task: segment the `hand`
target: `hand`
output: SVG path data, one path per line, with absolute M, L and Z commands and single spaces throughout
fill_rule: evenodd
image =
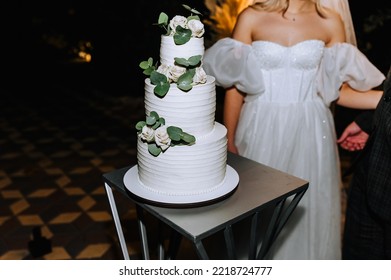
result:
M 237 147 L 235 145 L 231 145 L 229 144 L 230 142 L 228 141 L 228 145 L 227 149 L 228 147 L 228 152 L 230 152 L 234 154 L 239 154 L 238 151 Z
M 369 135 L 365 132 L 354 122 L 353 122 L 347 126 L 337 141 L 340 144 L 341 148 L 351 151 L 355 151 L 363 149 L 369 137 Z

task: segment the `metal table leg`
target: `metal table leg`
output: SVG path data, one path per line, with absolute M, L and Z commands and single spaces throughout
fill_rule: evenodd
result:
M 234 239 L 231 225 L 230 225 L 225 228 L 224 233 L 226 245 L 228 258 L 232 260 L 237 259 L 237 257 L 234 243 Z
M 122 228 L 117 209 L 116 204 L 111 187 L 107 184 L 105 182 L 105 187 L 109 202 L 111 210 L 115 224 L 122 252 L 125 260 L 129 260 L 129 254 L 127 248 L 125 239 L 123 233 Z
M 149 252 L 147 235 L 146 228 L 144 220 L 144 216 L 143 209 L 138 205 L 136 205 L 137 217 L 139 229 L 140 239 L 141 237 L 142 253 L 142 257 L 144 260 L 148 260 L 150 259 Z
M 209 258 L 205 249 L 203 245 L 202 241 L 197 241 L 194 243 L 196 251 L 200 259 L 205 260 L 209 260 Z
M 286 208 L 284 208 L 285 199 L 281 201 L 277 204 L 272 217 L 269 225 L 263 242 L 257 256 L 257 259 L 264 259 L 275 240 L 297 205 L 306 191 L 306 189 L 296 194 L 292 200 Z
M 259 217 L 259 212 L 255 212 L 251 219 L 250 239 L 249 242 L 249 258 L 250 260 L 254 260 L 256 256 L 257 246 L 257 238 L 259 234 L 259 232 L 257 229 Z

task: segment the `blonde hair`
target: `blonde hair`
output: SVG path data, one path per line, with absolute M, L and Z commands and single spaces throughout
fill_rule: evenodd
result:
M 255 1 L 255 2 L 251 7 L 258 10 L 261 10 L 269 12 L 282 12 L 283 16 L 284 16 L 289 6 L 289 0 L 264 0 L 260 1 Z M 320 0 L 310 0 L 315 4 L 316 10 L 316 11 L 321 17 L 325 17 L 325 14 L 324 9 L 320 2 Z

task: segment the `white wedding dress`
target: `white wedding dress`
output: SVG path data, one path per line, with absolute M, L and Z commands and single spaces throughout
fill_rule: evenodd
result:
M 340 259 L 341 218 L 340 197 L 340 171 L 333 117 L 329 107 L 330 103 L 337 99 L 342 82 L 347 81 L 354 89 L 367 90 L 380 84 L 386 77 L 374 67 L 358 49 L 347 43 L 337 44 L 330 48 L 326 48 L 323 41 L 315 40 L 308 40 L 289 47 L 266 41 L 255 41 L 250 46 L 230 38 L 220 40 L 207 50 L 204 56 L 204 68 L 207 74 L 215 76 L 217 84 L 225 88 L 235 85 L 239 89 L 247 94 L 242 109 L 236 133 L 235 140 L 240 155 L 309 181 L 309 188 L 275 243 L 271 259 Z

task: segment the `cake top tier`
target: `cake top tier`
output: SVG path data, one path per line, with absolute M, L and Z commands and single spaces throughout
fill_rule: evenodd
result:
M 150 77 L 150 81 L 154 86 L 154 93 L 158 96 L 162 98 L 167 94 L 171 84 L 176 84 L 179 89 L 186 92 L 190 92 L 194 85 L 203 84 L 207 82 L 207 76 L 202 66 L 202 58 L 204 54 L 204 40 L 202 36 L 205 34 L 204 26 L 199 17 L 200 13 L 186 5 L 182 6 L 190 12 L 190 16 L 186 17 L 179 15 L 174 16 L 171 20 L 164 12 L 160 13 L 157 25 L 165 29 L 166 33 L 161 36 L 160 57 L 159 63 L 155 64 L 152 58 L 140 63 L 140 67 L 145 70 L 143 73 Z
M 186 17 L 181 15 L 175 15 L 170 21 L 168 15 L 163 12 L 160 13 L 157 25 L 165 29 L 166 31 L 166 36 L 172 36 L 174 40 L 177 45 L 182 45 L 188 42 L 192 38 L 201 38 L 205 32 L 204 25 L 201 21 L 199 15 L 202 15 L 197 10 L 193 9 L 186 5 L 182 5 L 186 10 L 190 11 L 190 16 Z

